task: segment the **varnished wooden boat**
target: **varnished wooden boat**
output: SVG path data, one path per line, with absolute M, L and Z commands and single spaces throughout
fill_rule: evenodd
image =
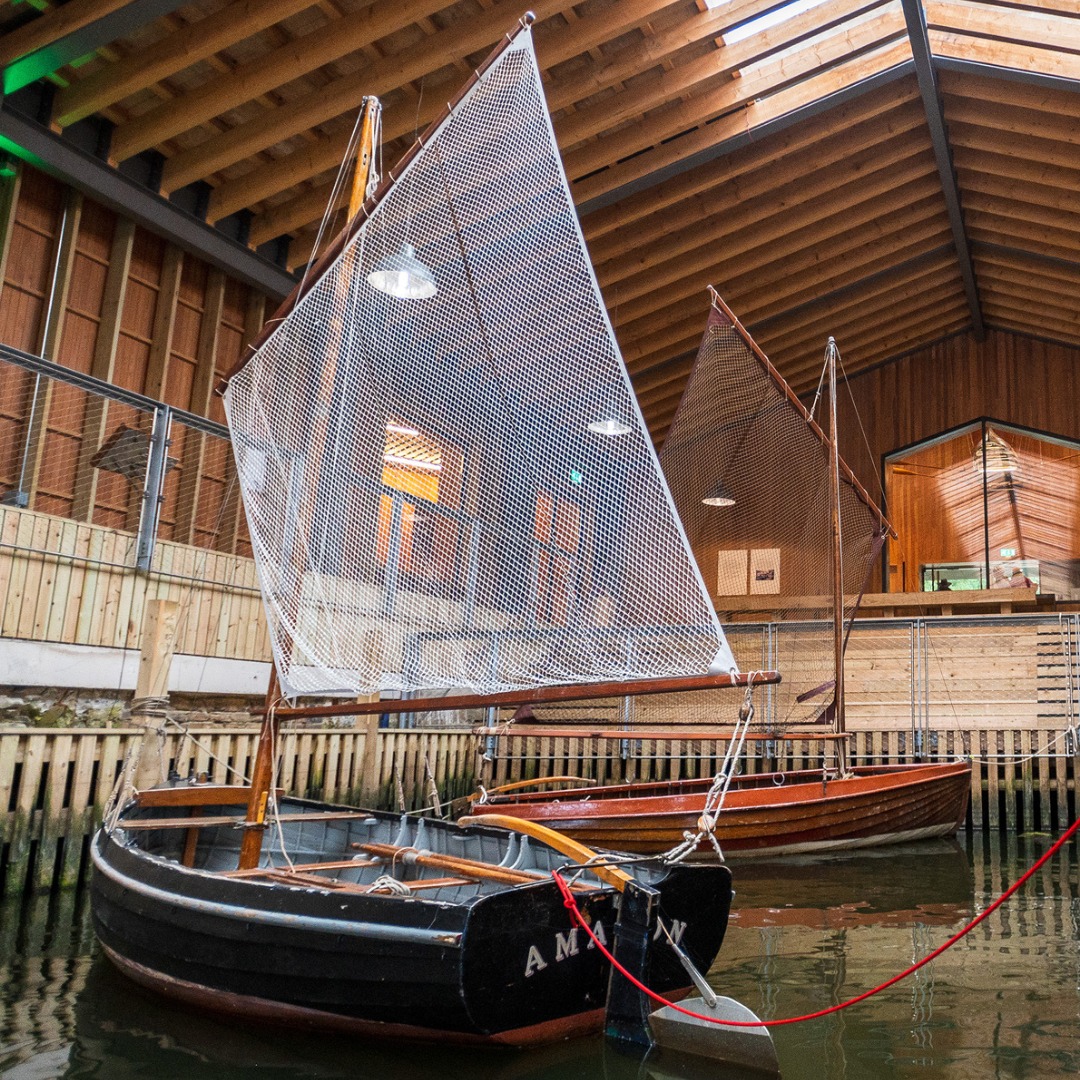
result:
M 856 849 L 954 834 L 964 823 L 969 799 L 971 766 L 966 762 L 856 767 L 846 777 L 829 779 L 821 770 L 747 775 L 734 778 L 718 817 L 715 834 L 725 856 L 733 858 Z M 681 843 L 686 832 L 696 833 L 712 780 L 602 786 L 581 793 L 521 792 L 489 795 L 479 808 L 542 823 L 586 843 L 642 854 L 659 854 Z M 712 844 L 704 837 L 695 852 L 697 858 L 716 858 Z

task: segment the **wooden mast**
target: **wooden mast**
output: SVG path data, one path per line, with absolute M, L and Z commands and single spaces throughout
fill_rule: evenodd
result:
M 826 360 L 829 385 L 830 418 L 829 443 L 831 524 L 833 572 L 834 663 L 835 679 L 833 708 L 834 712 L 834 728 L 837 734 L 845 734 L 844 661 L 844 605 L 840 489 L 840 461 L 838 447 L 836 370 L 837 346 L 831 336 L 826 347 Z M 836 744 L 841 774 L 846 772 L 846 755 L 842 739 Z
M 280 680 L 274 660 L 264 706 L 263 721 L 253 767 L 245 821 L 246 825 L 241 844 L 237 869 L 248 870 L 257 866 L 261 855 L 263 835 L 266 823 L 266 812 L 272 780 L 279 716 L 275 706 L 280 696 Z M 350 226 L 363 207 L 371 178 L 382 104 L 374 97 L 366 97 L 362 106 L 360 135 L 348 209 L 348 221 Z M 314 445 L 310 458 L 317 460 L 321 457 Z M 336 365 L 326 364 L 326 370 L 332 372 Z M 313 444 L 318 440 L 318 433 L 313 434 Z

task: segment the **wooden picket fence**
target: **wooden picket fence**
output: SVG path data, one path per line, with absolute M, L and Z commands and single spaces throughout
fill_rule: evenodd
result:
M 673 779 L 714 775 L 727 750 L 727 740 L 696 735 L 644 738 L 616 731 L 582 737 L 565 734 L 478 734 L 460 730 L 379 730 L 370 748 L 364 729 L 329 728 L 289 730 L 281 735 L 278 783 L 287 793 L 328 801 L 418 811 L 432 805 L 432 783 L 442 804 L 471 793 L 479 779 L 488 786 L 545 776 L 574 775 L 601 781 Z M 0 894 L 18 894 L 76 882 L 86 871 L 89 840 L 129 755 L 135 753 L 143 736 L 138 728 L 80 730 L 0 729 Z M 849 753 L 854 764 L 974 758 L 970 828 L 1009 832 L 1062 830 L 1075 818 L 1076 743 L 1070 731 L 994 728 L 919 732 L 888 730 L 852 732 Z M 174 730 L 163 735 L 163 759 L 182 776 L 203 773 L 218 783 L 247 775 L 255 753 L 257 729 Z M 814 738 L 749 743 L 739 767 L 748 772 L 820 768 L 827 744 Z M 375 779 L 374 791 L 363 791 L 365 777 Z

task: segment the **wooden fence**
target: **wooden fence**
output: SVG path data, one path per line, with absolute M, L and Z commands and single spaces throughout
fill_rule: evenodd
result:
M 443 803 L 472 792 L 479 773 L 488 786 L 541 776 L 574 775 L 606 781 L 712 776 L 725 756 L 726 740 L 695 736 L 648 739 L 614 731 L 585 739 L 556 733 L 477 735 L 467 731 L 427 730 L 381 730 L 375 737 L 375 763 L 368 762 L 368 734 L 363 730 L 335 728 L 290 730 L 281 736 L 278 784 L 291 794 L 331 801 L 417 810 L 430 806 L 432 780 Z M 142 733 L 133 728 L 108 730 L 14 729 L 0 732 L 0 893 L 12 894 L 76 882 L 86 870 L 88 843 L 129 753 L 136 752 Z M 1045 831 L 1065 828 L 1075 817 L 1076 741 L 1070 731 L 977 729 L 921 732 L 859 731 L 852 734 L 851 751 L 854 764 L 974 757 L 970 827 L 1009 832 Z M 256 729 L 174 731 L 164 735 L 163 759 L 182 776 L 203 772 L 217 782 L 237 779 L 234 769 L 246 774 L 255 753 Z M 749 772 L 821 767 L 823 742 L 794 738 L 751 745 L 740 767 Z M 377 777 L 377 789 L 369 794 L 362 789 L 364 775 Z

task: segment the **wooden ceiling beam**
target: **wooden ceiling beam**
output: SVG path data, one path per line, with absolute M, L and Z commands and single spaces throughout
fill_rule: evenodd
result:
M 559 144 L 564 154 L 587 139 L 601 134 L 670 102 L 689 91 L 698 92 L 699 87 L 731 75 L 740 69 L 761 62 L 779 52 L 805 42 L 809 38 L 838 27 L 848 20 L 882 7 L 886 0 L 831 0 L 783 23 L 775 29 L 757 34 L 731 45 L 720 42 L 721 47 L 684 62 L 676 61 L 675 66 L 652 77 L 635 80 L 633 86 L 613 94 L 604 95 L 554 122 Z M 549 99 L 552 112 L 569 103 L 555 85 Z
M 965 34 L 934 30 L 928 36 L 935 55 L 988 65 L 1072 80 L 1080 79 L 1080 57 L 1074 53 L 1028 45 L 1015 45 Z
M 1036 144 L 1044 142 L 1074 146 L 1080 145 L 1080 129 L 1077 125 L 1080 115 L 1070 117 L 1066 114 L 1051 111 L 982 100 L 977 101 L 957 95 L 950 95 L 948 102 L 949 125 L 959 122 L 978 128 L 988 128 L 1034 140 Z M 1067 123 L 1061 123 L 1068 116 Z
M 1047 257 L 1072 263 L 1080 262 L 1080 253 L 1075 246 L 1069 247 L 1056 242 L 1056 234 L 1038 226 L 1031 226 L 994 215 L 978 213 L 970 215 L 969 230 L 972 241 L 1015 248 L 1022 247 L 1037 257 Z
M 956 0 L 926 0 L 926 21 L 929 30 L 966 35 L 981 39 L 993 39 L 990 45 L 1033 46 L 1054 49 L 1080 49 L 1080 26 L 1075 17 L 1046 12 L 1025 11 L 1017 8 L 999 8 L 969 0 L 961 3 Z
M 976 280 L 965 228 L 947 128 L 930 45 L 922 0 L 901 0 L 919 85 L 923 101 L 947 213 L 953 234 L 961 277 L 971 311 L 972 322 L 977 340 L 982 341 L 985 335 Z
M 872 273 L 882 268 L 882 264 L 896 257 L 891 253 L 885 256 L 876 253 L 873 245 L 865 244 L 860 247 L 838 251 L 819 264 L 830 280 L 835 280 L 837 275 L 848 274 L 853 278 L 862 273 Z M 638 358 L 632 366 L 632 374 L 636 383 L 645 391 L 671 379 L 677 360 L 685 356 L 688 350 L 697 348 L 685 341 L 659 354 Z M 913 225 L 902 218 L 895 226 L 893 237 L 909 240 L 913 248 L 928 246 L 940 247 L 948 238 L 947 222 L 924 222 Z M 733 285 L 719 289 L 721 293 L 746 320 L 745 324 L 753 334 L 755 328 L 752 318 L 754 311 L 753 296 Z M 798 299 L 820 294 L 821 290 L 815 283 L 815 267 L 796 276 L 788 287 Z M 734 275 L 733 283 L 745 280 L 748 275 Z
M 721 245 L 724 238 L 747 227 L 755 231 L 755 244 L 762 247 L 802 227 L 805 223 L 847 208 L 855 191 L 865 198 L 932 173 L 933 160 L 920 132 L 892 142 L 872 153 L 826 167 L 815 167 L 804 177 L 753 198 L 732 197 L 722 188 L 713 193 L 711 214 L 696 205 L 678 216 L 659 215 L 654 228 L 669 227 L 657 236 L 652 228 L 636 244 L 638 230 L 627 230 L 627 247 L 602 263 L 594 263 L 599 281 L 604 288 L 642 273 L 651 272 L 660 263 L 708 246 L 712 259 L 727 253 Z
M 972 63 L 960 67 L 946 63 L 947 58 L 938 58 L 946 65 L 941 74 L 941 86 L 947 99 L 953 97 L 970 99 L 1027 110 L 1037 113 L 1049 113 L 1074 117 L 1080 114 L 1080 81 L 1056 80 L 1032 83 L 1010 77 L 1009 70 Z
M 896 43 L 896 36 L 902 32 L 902 20 L 888 13 L 870 24 L 834 34 L 827 40 L 743 74 L 742 78 L 668 105 L 641 122 L 635 123 L 563 154 L 568 177 L 577 179 L 696 128 L 702 129 L 712 119 L 801 83 L 801 91 L 787 107 L 797 108 L 819 97 L 824 87 L 817 81 L 811 91 L 805 84 L 810 76 L 832 74 L 835 90 L 846 83 L 845 65 L 867 52 L 872 53 L 879 71 L 907 57 L 907 45 Z M 721 133 L 712 131 L 713 141 Z M 744 115 L 740 120 L 745 127 L 747 119 Z
M 954 159 L 963 188 L 963 177 L 967 174 L 981 174 L 992 177 L 1000 177 L 1010 181 L 1041 186 L 1057 191 L 1075 191 L 1080 188 L 1080 154 L 1077 159 L 1076 168 L 1068 168 L 1031 160 L 1021 146 L 1008 146 L 996 151 L 971 150 L 961 146 L 958 153 L 954 148 Z
M 636 310 L 635 319 L 664 305 L 663 287 L 682 281 L 699 280 L 702 288 L 720 272 L 727 278 L 740 255 L 765 255 L 771 265 L 783 261 L 785 277 L 803 265 L 812 266 L 828 243 L 863 228 L 876 233 L 888 232 L 890 215 L 908 216 L 916 206 L 922 215 L 940 213 L 940 192 L 935 190 L 935 177 L 921 170 L 902 185 L 876 184 L 858 192 L 858 200 L 844 207 L 824 206 L 796 207 L 794 213 L 777 215 L 765 222 L 739 222 L 740 228 L 713 233 L 711 243 L 652 266 L 619 284 L 619 305 L 623 311 Z M 763 238 L 766 228 L 770 239 L 768 245 Z M 717 243 L 724 236 L 723 248 Z
M 1051 332 L 1057 337 L 1080 341 L 1080 316 L 1075 315 L 1071 318 L 1060 318 L 1049 312 L 1047 308 L 1028 304 L 1022 301 L 996 295 L 987 299 L 987 306 L 996 322 L 1028 327 L 1036 332 Z
M 942 287 L 928 295 L 917 297 L 906 310 L 882 318 L 881 313 L 872 313 L 862 320 L 837 327 L 834 334 L 848 374 L 853 375 L 863 368 L 880 362 L 890 355 L 918 344 L 943 337 L 962 326 L 970 326 L 970 315 L 962 291 L 954 286 Z M 797 393 L 805 392 L 817 385 L 825 343 L 809 338 L 792 345 L 786 355 L 773 352 L 774 360 L 779 356 L 780 361 L 778 365 Z M 807 356 L 805 360 L 791 361 L 788 356 Z
M 877 243 L 867 243 L 860 247 L 824 261 L 817 270 L 789 280 L 782 277 L 780 281 L 742 290 L 741 300 L 751 329 L 771 313 L 815 301 L 825 293 L 828 285 L 840 289 L 860 278 L 886 271 L 896 266 L 898 250 L 914 259 L 951 243 L 947 220 L 941 215 L 906 222 L 902 229 L 894 229 L 879 237 Z
M 456 22 L 419 45 L 384 57 L 272 111 L 231 129 L 169 160 L 162 180 L 173 188 L 210 175 L 309 128 L 314 128 L 357 107 L 364 96 L 385 94 L 406 82 L 420 79 L 454 61 L 491 47 L 510 28 L 522 12 L 508 0 Z M 597 44 L 617 33 L 620 25 L 628 31 L 664 6 L 655 0 L 622 0 L 614 7 L 574 23 L 574 33 L 563 34 L 565 52 L 556 56 L 578 55 L 595 39 Z M 539 22 L 570 8 L 569 0 L 537 0 L 532 6 Z M 214 100 L 200 104 L 219 112 L 221 89 Z M 439 9 L 438 0 L 412 0 Z M 242 91 L 245 100 L 251 96 L 249 90 Z
M 1062 274 L 1068 280 L 1072 280 L 1073 276 L 1080 274 L 1080 261 L 1055 258 L 1018 248 L 980 242 L 975 245 L 976 256 L 1008 265 L 1014 265 L 1020 267 L 1030 267 L 1035 273 Z
M 94 23 L 133 5 L 130 0 L 70 0 L 65 4 L 53 7 L 0 38 L 0 68 L 7 69 L 17 61 L 38 53 L 89 27 Z M 141 19 L 134 25 L 141 25 Z
M 1075 208 L 1077 204 L 1074 199 L 1073 209 L 1051 208 L 1031 202 L 1020 202 L 1006 193 L 988 193 L 970 188 L 965 194 L 965 203 L 970 213 L 979 212 L 1011 219 L 1015 224 L 1030 227 L 1041 227 L 1046 239 L 1080 250 L 1080 213 Z
M 1001 133 L 989 125 L 993 121 L 987 121 L 987 125 L 970 123 L 966 120 L 962 122 L 950 119 L 950 136 L 954 146 L 986 151 L 1001 150 L 1005 142 L 1014 142 L 1017 152 L 1027 154 L 1032 162 L 1068 169 L 1076 167 L 1077 155 L 1076 148 L 1063 141 L 1052 141 L 1046 138 L 1014 132 L 1007 133 L 1018 136 L 1015 140 L 1003 140 Z
M 959 286 L 959 274 L 947 250 L 936 248 L 932 256 L 906 261 L 892 271 L 876 275 L 862 287 L 835 291 L 831 302 L 820 307 L 818 311 L 802 309 L 799 316 L 782 320 L 763 321 L 755 327 L 755 333 L 771 341 L 783 342 L 811 327 L 827 335 L 829 321 L 836 319 L 838 313 L 851 309 L 871 309 L 878 312 L 910 300 L 911 290 L 941 283 L 948 279 Z
M 635 351 L 632 346 L 633 338 L 624 333 L 620 333 L 620 342 L 627 346 L 623 351 L 633 358 L 628 362 L 636 385 L 643 394 L 649 392 L 681 375 L 681 370 L 672 358 L 685 358 L 688 340 L 693 338 L 696 322 L 689 318 L 682 321 L 680 336 L 673 335 L 666 347 L 653 352 Z M 828 261 L 830 270 L 852 267 L 852 276 L 857 277 L 862 265 L 867 263 L 866 252 L 874 250 L 863 244 L 861 249 L 838 250 Z M 731 297 L 734 308 L 754 335 L 770 333 L 768 324 L 754 322 L 755 308 L 733 290 Z M 888 280 L 887 271 L 879 271 L 880 258 L 869 260 L 870 273 L 865 276 L 869 281 Z M 805 279 L 810 275 L 805 273 L 796 277 L 796 283 L 803 282 L 805 292 L 815 292 L 813 286 L 805 287 Z M 897 227 L 897 235 L 911 235 L 911 227 L 900 223 Z M 946 226 L 942 224 L 933 239 L 939 240 Z M 922 239 L 915 234 L 913 243 L 919 244 Z M 945 245 L 939 243 L 935 247 L 940 253 Z M 911 260 L 914 265 L 921 267 L 926 264 Z M 747 275 L 739 274 L 737 280 L 743 280 Z M 895 259 L 895 254 L 887 257 Z
M 846 131 L 822 137 L 812 157 L 805 153 L 766 161 L 752 172 L 733 170 L 734 175 L 720 175 L 712 186 L 703 188 L 686 199 L 646 216 L 629 220 L 622 229 L 594 237 L 588 230 L 589 218 L 585 219 L 585 236 L 594 266 L 601 267 L 632 252 L 634 248 L 660 240 L 673 231 L 715 215 L 719 206 L 767 205 L 769 201 L 783 205 L 785 191 L 798 197 L 808 188 L 824 191 L 834 170 L 841 171 L 856 183 L 882 161 L 895 162 L 911 155 L 918 139 L 924 149 L 929 147 L 924 132 L 925 122 L 920 109 L 905 109 L 905 120 L 891 125 L 890 135 L 875 134 L 879 126 L 877 119 L 868 122 L 848 140 Z
M 763 331 L 760 340 L 767 343 L 772 352 L 780 356 L 792 356 L 809 341 L 820 339 L 823 347 L 829 336 L 834 336 L 840 343 L 842 334 L 861 331 L 872 325 L 880 325 L 882 311 L 903 311 L 930 296 L 951 298 L 959 295 L 963 288 L 954 262 L 925 267 L 922 271 L 896 283 L 895 288 L 881 291 L 877 297 L 851 297 L 848 304 L 791 327 Z M 869 304 L 872 299 L 880 299 L 881 304 Z
M 1062 223 L 1068 227 L 1068 222 L 1076 216 L 1077 204 L 1076 189 L 1065 190 L 1031 181 L 1013 180 L 982 172 L 961 170 L 959 176 L 961 186 L 965 193 L 965 204 L 968 192 L 1015 201 L 1019 216 L 1034 220 L 1045 220 L 1048 212 L 1060 211 L 1063 216 Z
M 988 302 L 994 296 L 1008 296 L 1017 301 L 1024 303 L 1034 312 L 1049 312 L 1062 321 L 1080 319 L 1080 310 L 1065 297 L 1060 303 L 1053 301 L 1058 294 L 1042 282 L 1035 282 L 1029 272 L 983 263 L 984 280 L 994 287 L 984 289 Z
M 920 105 L 916 121 L 912 107 L 918 96 L 913 80 L 898 89 L 894 83 L 866 93 L 780 132 L 762 137 L 760 141 L 748 141 L 744 132 L 722 139 L 711 148 L 714 156 L 684 172 L 671 176 L 661 185 L 625 197 L 613 205 L 587 212 L 582 224 L 591 250 L 605 235 L 646 219 L 663 209 L 699 195 L 717 185 L 736 180 L 765 166 L 774 171 L 781 168 L 780 161 L 787 162 L 785 175 L 798 175 L 805 171 L 805 152 L 821 145 L 827 155 L 831 143 L 851 138 L 851 152 L 858 152 L 924 122 Z M 575 193 L 579 195 L 585 182 L 575 185 Z M 727 118 L 709 127 L 724 125 Z
M 754 212 L 760 217 L 797 202 L 807 202 L 844 184 L 858 185 L 864 177 L 928 149 L 921 112 L 917 116 L 909 110 L 908 128 L 894 127 L 891 139 L 874 138 L 874 122 L 860 133 L 864 145 L 838 137 L 823 140 L 812 152 L 772 162 L 733 179 L 719 178 L 714 185 L 677 204 L 595 239 L 586 234 L 592 260 L 602 278 L 619 277 L 618 269 L 610 270 L 607 265 L 633 257 L 635 252 L 662 241 L 679 230 L 717 216 L 720 209 L 733 206 L 760 208 Z
M 56 94 L 52 116 L 54 124 L 65 127 L 115 104 L 125 98 L 253 35 L 311 5 L 311 0 L 243 0 L 221 9 L 178 30 L 173 30 L 151 45 L 134 49 L 122 59 L 100 67 L 89 75 L 71 83 Z
M 378 0 L 345 19 L 345 24 L 330 35 L 316 30 L 202 85 L 118 127 L 113 136 L 113 156 L 118 162 L 175 136 L 337 60 L 440 11 L 446 0 Z M 311 123 L 301 122 L 287 131 L 283 128 L 286 116 L 298 113 L 300 105 L 322 95 L 324 108 L 333 108 L 335 87 L 361 79 L 374 68 L 377 82 L 378 73 L 393 69 L 400 73 L 400 82 L 410 81 L 412 66 L 403 64 L 404 57 L 388 57 L 363 65 L 359 71 L 266 114 L 283 116 L 282 135 L 257 147 L 252 153 L 333 117 L 346 109 L 347 105 Z M 248 122 L 261 128 L 266 125 L 266 116 Z M 444 56 L 438 67 L 452 59 Z M 416 77 L 428 73 L 425 66 Z M 214 138 L 229 135 L 233 128 Z M 365 94 L 361 89 L 357 104 Z M 206 175 L 217 170 L 208 167 Z M 486 11 L 479 18 L 489 18 Z M 374 88 L 369 93 L 384 92 Z

